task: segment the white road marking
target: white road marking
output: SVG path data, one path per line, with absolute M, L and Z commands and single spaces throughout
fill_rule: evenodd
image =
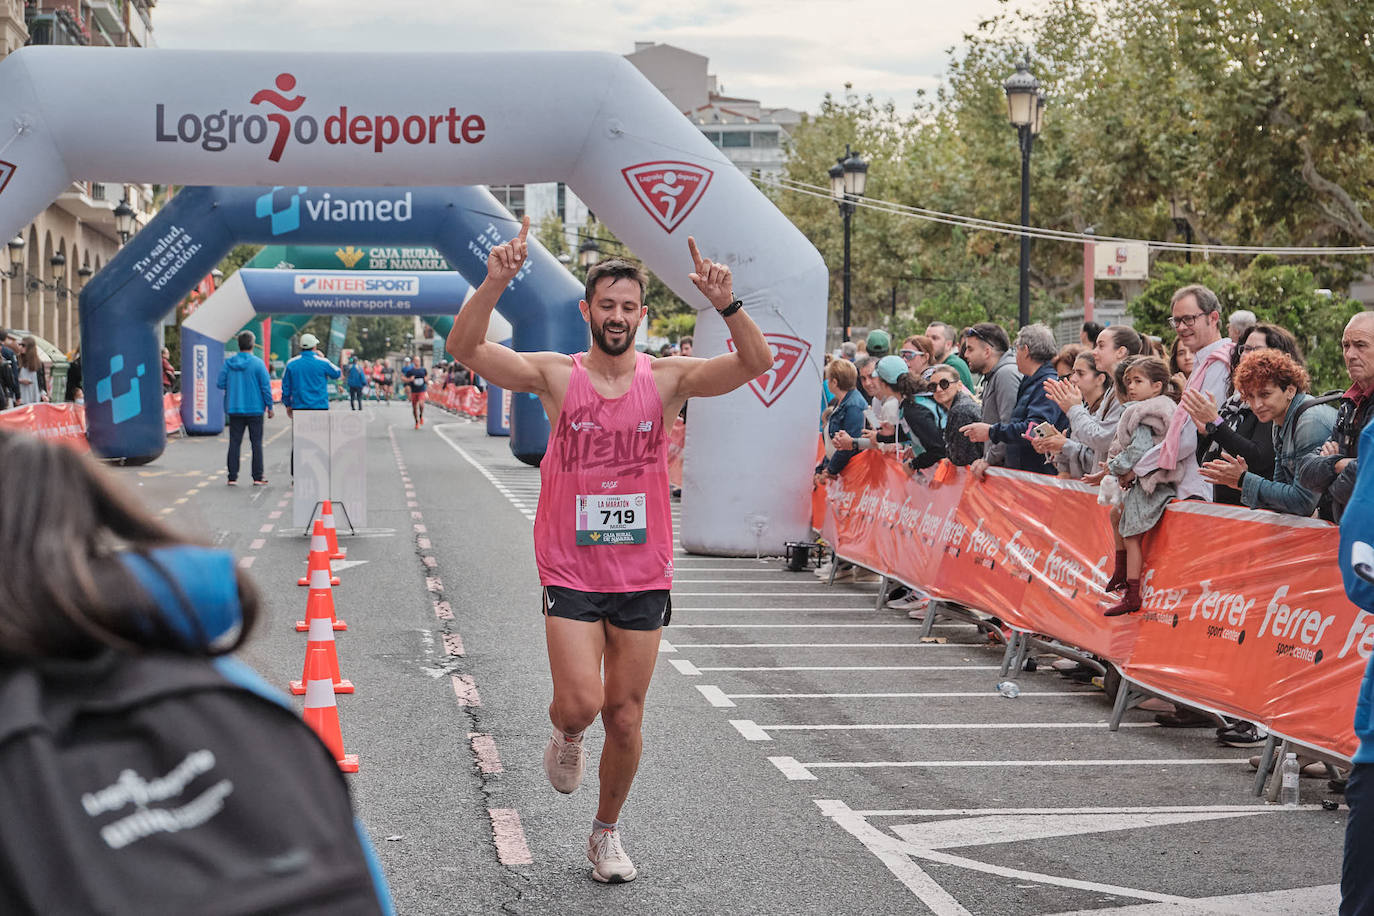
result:
M 793 693 L 724 694 L 730 699 L 801 699 L 824 698 L 991 698 L 1004 699 L 998 692 L 990 690 L 978 691 L 914 692 Z M 1057 697 L 1082 696 L 1093 694 L 1098 691 L 1080 690 L 1076 691 L 1022 691 L 1017 698 L 1050 696 Z
M 910 630 L 916 623 L 792 623 L 770 624 L 730 624 L 673 623 L 672 626 L 674 630 L 699 628 L 704 629 L 860 629 L 877 628 Z M 934 624 L 935 628 L 952 628 L 959 627 L 968 628 L 969 624 Z
M 1247 765 L 1246 758 L 1153 758 L 1149 759 L 999 760 L 862 761 L 846 762 L 809 762 L 801 765 L 807 768 L 834 769 L 851 768 L 859 769 L 872 768 L 973 768 L 1052 767 L 1144 766 Z
M 748 741 L 770 741 L 772 740 L 765 730 L 761 728 L 751 720 L 729 720 L 731 725 Z
M 939 731 L 1043 729 L 1071 729 L 1106 728 L 1108 724 L 1105 720 L 1092 722 L 1026 722 L 1004 723 L 892 723 L 796 724 L 772 725 L 761 726 L 764 730 L 811 731 L 886 730 L 916 730 Z M 1120 728 L 1154 728 L 1159 726 L 1155 721 L 1145 722 L 1122 722 Z M 999 695 L 994 691 L 988 691 L 993 696 Z
M 717 687 L 713 685 L 702 685 L 698 684 L 696 687 L 713 707 L 724 708 L 729 708 L 737 706 L 734 702 Z
M 259 550 L 265 545 L 265 539 L 259 538 L 250 542 L 249 549 L 252 550 Z
M 670 642 L 665 639 L 661 639 L 659 645 L 658 650 L 660 654 L 668 654 L 677 652 L 677 648 Z
M 669 662 L 679 673 L 689 676 L 695 676 L 701 673 L 699 669 L 689 661 L 682 659 L 670 659 Z
M 771 756 L 767 759 L 776 766 L 789 781 L 816 780 L 816 776 L 794 758 L 789 756 Z
M 999 814 L 925 821 L 921 823 L 893 825 L 890 829 L 904 840 L 923 849 L 953 849 L 1136 829 L 1254 816 L 1265 813 L 1263 808 L 1255 806 L 1246 810 L 1213 812 L 1183 811 L 1122 813 L 1103 811 L 1087 814 L 1062 814 L 1028 815 L 1010 819 Z
M 855 810 L 854 814 L 865 817 L 972 817 L 993 816 L 1012 817 L 1050 815 L 1083 815 L 1155 813 L 1177 813 L 1188 812 L 1204 814 L 1209 813 L 1271 813 L 1300 810 L 1322 810 L 1319 804 L 1301 805 L 1296 808 L 1284 808 L 1258 803 L 1249 805 L 1160 806 L 1084 807 L 1049 808 L 1043 807 L 893 809 Z
M 957 666 L 749 666 L 727 667 L 702 667 L 697 670 L 701 672 L 781 671 L 961 671 L 965 670 L 970 671 L 1000 670 L 1000 665 L 961 665 Z
M 971 916 L 970 912 L 923 870 L 906 852 L 901 842 L 868 824 L 861 818 L 854 815 L 841 801 L 815 800 L 823 814 L 845 829 L 874 854 L 904 886 L 908 888 L 935 916 Z M 772 758 L 776 764 L 778 759 L 789 760 L 791 758 Z
M 1340 905 L 1340 884 L 1327 884 L 1318 886 L 1270 891 L 1251 894 L 1227 895 L 1194 899 L 1186 905 L 1171 906 L 1166 909 L 1153 903 L 1067 912 L 1051 916 L 1166 916 L 1276 916 L 1290 916 L 1294 913 L 1335 913 Z
M 895 648 L 918 649 L 946 649 L 957 648 L 968 649 L 968 645 L 956 643 L 933 643 L 903 642 L 901 643 L 758 643 L 708 644 L 678 644 L 679 648 L 686 649 L 762 649 L 785 648 L 817 648 L 828 649 L 851 648 Z

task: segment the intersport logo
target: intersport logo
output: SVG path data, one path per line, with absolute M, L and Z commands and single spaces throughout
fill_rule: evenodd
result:
M 461 114 L 452 105 L 446 112 L 401 114 L 382 113 L 350 113 L 348 105 L 341 105 L 322 120 L 311 114 L 297 114 L 307 100 L 304 94 L 286 95 L 295 91 L 298 82 L 292 73 L 279 73 L 274 82 L 275 88 L 261 89 L 250 98 L 249 105 L 262 107 L 247 111 L 169 112 L 164 102 L 155 105 L 155 142 L 197 145 L 206 152 L 221 152 L 242 143 L 258 145 L 270 142 L 267 159 L 280 162 L 290 141 L 306 147 L 321 141 L 330 145 L 370 147 L 376 155 L 395 144 L 439 146 L 480 143 L 486 136 L 485 118 L 477 114 Z
M 294 277 L 294 293 L 299 294 L 322 295 L 334 294 L 353 295 L 382 295 L 414 297 L 420 293 L 420 278 L 416 276 L 344 276 L 301 274 Z

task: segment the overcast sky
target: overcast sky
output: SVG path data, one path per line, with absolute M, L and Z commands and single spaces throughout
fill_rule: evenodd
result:
M 596 50 L 627 54 L 638 40 L 668 43 L 705 55 L 726 94 L 758 99 L 765 105 L 815 111 L 826 90 L 839 95 L 845 82 L 853 82 L 855 91 L 909 105 L 918 88 L 933 89 L 945 67 L 945 50 L 999 8 L 998 0 L 730 0 L 663 2 L 659 0 L 561 0 L 512 0 L 508 2 L 461 0 L 175 0 L 165 0 L 153 9 L 154 36 L 160 47 L 190 49 L 452 51 L 533 50 Z

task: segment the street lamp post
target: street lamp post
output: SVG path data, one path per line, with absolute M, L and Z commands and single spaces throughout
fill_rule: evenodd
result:
M 1004 82 L 1004 89 L 1007 97 L 1010 123 L 1017 129 L 1021 155 L 1021 225 L 1019 279 L 1019 324 L 1024 326 L 1030 323 L 1029 266 L 1030 255 L 1029 210 L 1030 159 L 1035 138 L 1041 131 L 1046 101 L 1037 79 L 1029 72 L 1030 61 L 1028 52 L 1023 61 L 1017 65 L 1017 71 Z
M 827 171 L 831 181 L 832 197 L 835 201 L 842 217 L 843 227 L 842 328 L 843 340 L 848 341 L 850 337 L 851 313 L 851 273 L 850 222 L 857 205 L 857 200 L 865 195 L 868 164 L 847 143 L 844 157 L 837 157 L 837 162 Z
M 121 245 L 127 243 L 128 239 L 134 234 L 136 223 L 135 213 L 129 205 L 127 196 L 116 206 L 113 212 L 116 230 L 121 240 Z
M 23 252 L 26 242 L 21 233 L 9 241 L 7 247 L 10 264 L 9 270 L 4 275 L 11 279 L 16 278 L 23 268 Z
M 595 239 L 588 237 L 578 247 L 578 263 L 585 277 L 588 270 L 600 260 L 600 248 Z
M 1190 221 L 1187 215 L 1186 209 L 1175 196 L 1170 201 L 1171 220 L 1176 231 L 1184 235 L 1186 244 L 1191 246 L 1193 242 L 1193 235 Z M 1185 262 L 1191 264 L 1192 260 L 1191 247 L 1185 251 Z

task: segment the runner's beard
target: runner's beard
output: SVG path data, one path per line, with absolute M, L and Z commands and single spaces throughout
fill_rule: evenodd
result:
M 610 356 L 618 356 L 624 353 L 632 347 L 639 322 L 622 324 L 608 320 L 598 326 L 593 322 L 591 329 L 593 339 L 598 348 Z M 623 338 L 619 344 L 612 343 L 608 338 L 607 324 L 614 328 L 620 326 L 624 327 Z

